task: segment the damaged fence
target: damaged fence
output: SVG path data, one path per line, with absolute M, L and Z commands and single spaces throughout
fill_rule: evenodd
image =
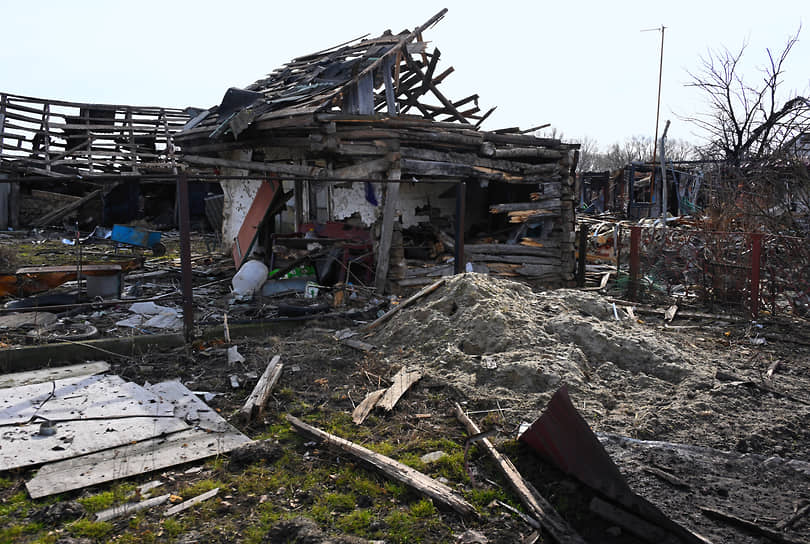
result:
M 628 292 L 631 298 L 660 295 L 678 298 L 685 302 L 691 300 L 733 311 L 748 312 L 755 318 L 762 309 L 773 314 L 788 313 L 805 316 L 810 308 L 810 249 L 805 238 L 774 234 L 713 231 L 634 226 L 630 228 L 629 274 Z

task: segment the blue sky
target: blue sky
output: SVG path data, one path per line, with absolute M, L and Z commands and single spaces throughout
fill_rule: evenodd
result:
M 765 47 L 779 50 L 803 21 L 807 27 L 810 5 L 806 1 L 664 2 L 431 2 L 415 0 L 405 3 L 343 2 L 153 1 L 42 1 L 35 3 L 0 0 L 3 47 L 0 51 L 0 91 L 49 98 L 118 104 L 207 107 L 218 103 L 228 86 L 245 86 L 294 57 L 313 52 L 368 33 L 375 36 L 388 28 L 395 32 L 420 25 L 443 7 L 450 8 L 444 20 L 424 35 L 442 51 L 440 67 L 455 66 L 455 71 L 440 87 L 453 100 L 478 92 L 482 109 L 499 106 L 483 128 L 524 127 L 550 123 L 568 138 L 591 136 L 603 147 L 633 135 L 654 134 L 660 33 L 640 31 L 666 25 L 661 120 L 671 119 L 670 137 L 696 140 L 693 129 L 676 116 L 693 114 L 702 107 L 696 90 L 687 88 L 687 70 L 697 70 L 701 54 L 724 46 L 735 50 L 747 41 L 745 74 L 753 79 L 765 59 Z M 805 28 L 790 61 L 784 89 L 806 95 L 810 82 L 810 28 Z

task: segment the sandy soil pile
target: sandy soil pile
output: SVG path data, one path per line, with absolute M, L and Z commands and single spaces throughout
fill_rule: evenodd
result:
M 406 364 L 420 367 L 437 380 L 457 388 L 472 401 L 493 409 L 497 404 L 509 414 L 510 424 L 535 419 L 553 393 L 565 382 L 584 417 L 594 428 L 639 438 L 677 441 L 739 451 L 759 451 L 800 457 L 810 455 L 810 433 L 802 422 L 810 418 L 810 406 L 786 396 L 765 394 L 738 381 L 715 379 L 718 371 L 755 380 L 765 362 L 753 363 L 762 354 L 743 337 L 735 347 L 717 349 L 721 342 L 728 343 L 721 328 L 696 335 L 694 330 L 674 331 L 632 319 L 598 294 L 569 290 L 536 293 L 520 283 L 472 273 L 449 278 L 443 287 L 396 315 L 371 340 L 386 353 Z M 800 368 L 786 368 L 786 373 L 767 386 L 788 391 L 804 377 Z M 786 451 L 785 438 L 802 447 L 797 451 Z
M 532 412 L 541 409 L 552 393 L 564 382 L 574 391 L 588 392 L 588 396 L 606 396 L 603 382 L 634 381 L 655 392 L 662 392 L 703 372 L 694 354 L 667 338 L 650 334 L 648 329 L 629 319 L 617 320 L 616 315 L 627 317 L 624 312 L 614 314 L 612 305 L 595 294 L 570 290 L 535 293 L 523 284 L 472 273 L 449 278 L 444 286 L 411 309 L 401 312 L 379 332 L 374 340 L 377 344 L 390 347 L 410 346 L 414 358 L 437 378 L 448 381 L 475 399 L 506 399 L 513 409 Z

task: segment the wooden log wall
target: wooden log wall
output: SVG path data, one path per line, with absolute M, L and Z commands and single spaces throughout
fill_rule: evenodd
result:
M 465 249 L 469 262 L 481 265 L 492 273 L 533 279 L 550 284 L 562 284 L 574 279 L 574 202 L 572 170 L 576 145 L 523 134 L 485 132 L 457 122 L 440 122 L 415 116 L 349 115 L 342 113 L 311 113 L 283 119 L 260 118 L 235 141 L 212 143 L 205 128 L 194 129 L 177 136 L 190 163 L 203 154 L 211 155 L 238 147 L 254 149 L 255 172 L 268 172 L 277 167 L 280 172 L 305 173 L 314 183 L 353 179 L 383 179 L 392 168 L 399 168 L 402 179 L 418 183 L 468 181 L 525 185 L 532 198 L 524 202 L 491 202 L 490 213 L 505 215 L 515 227 L 543 225 L 541 237 L 520 236 L 510 244 L 468 244 Z M 293 158 L 302 163 L 292 171 L 289 162 Z M 207 162 L 211 167 L 218 159 L 212 157 Z
M 168 108 L 78 103 L 6 94 L 1 94 L 0 102 L 0 169 L 18 176 L 27 174 L 60 177 L 80 175 L 171 172 L 178 164 L 173 137 L 190 118 L 183 110 Z

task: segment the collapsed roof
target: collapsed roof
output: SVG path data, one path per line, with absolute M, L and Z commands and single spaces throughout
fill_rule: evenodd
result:
M 496 108 L 480 115 L 477 93 L 452 103 L 437 87 L 454 70 L 451 66 L 439 74 L 435 73 L 441 52 L 437 49 L 428 52 L 428 44 L 422 38 L 422 32 L 439 22 L 448 10 L 444 9 L 415 29 L 393 34 L 390 30 L 373 39 L 359 38 L 322 51 L 296 58 L 244 89 L 229 89 L 220 105 L 196 117 L 186 128 L 213 127 L 212 138 L 229 132 L 236 136 L 253 122 L 321 112 L 337 111 L 365 115 L 382 112 L 392 115 L 402 115 L 414 110 L 426 119 L 455 122 L 478 127 Z M 422 99 L 431 94 L 439 105 L 425 103 Z

